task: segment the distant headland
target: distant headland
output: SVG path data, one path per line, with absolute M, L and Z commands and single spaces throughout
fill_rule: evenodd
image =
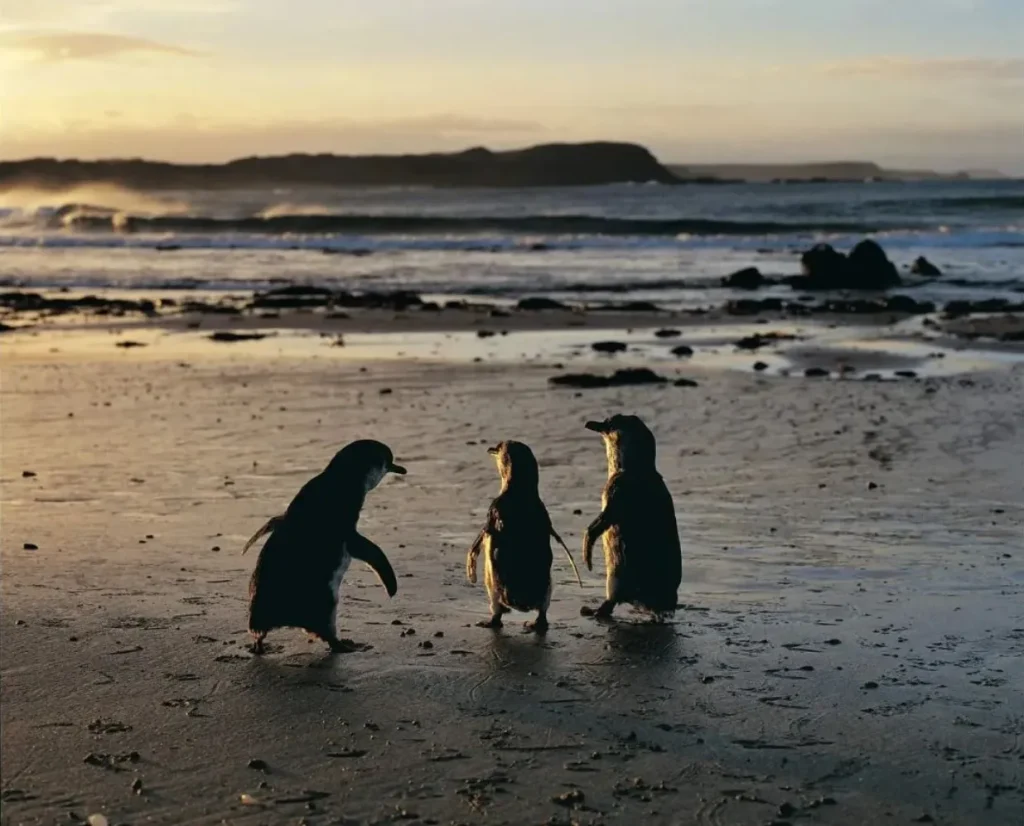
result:
M 943 173 L 930 170 L 909 170 L 887 169 L 873 162 L 857 161 L 775 164 L 705 164 L 669 165 L 668 169 L 682 180 L 711 178 L 716 179 L 749 182 L 830 182 L 911 181 L 944 180 L 997 179 L 1006 177 L 995 170 Z
M 27 186 L 48 189 L 99 183 L 142 189 L 234 188 L 273 185 L 485 187 L 579 186 L 632 182 L 681 183 L 678 179 L 643 146 L 627 143 L 597 142 L 590 143 L 538 145 L 520 150 L 496 152 L 480 147 L 448 154 L 350 156 L 327 154 L 294 154 L 283 156 L 247 157 L 220 164 L 176 164 L 138 159 L 118 159 L 87 161 L 40 158 L 0 163 L 0 189 Z
M 453 153 L 378 155 L 298 154 L 246 157 L 219 164 L 181 164 L 141 159 L 90 160 L 39 158 L 0 162 L 0 191 L 23 187 L 56 190 L 87 184 L 104 184 L 144 190 L 241 188 L 282 185 L 480 187 L 552 187 L 628 183 L 827 182 L 946 180 L 1003 177 L 998 172 L 945 174 L 926 170 L 888 170 L 868 161 L 800 164 L 662 164 L 646 147 L 625 142 L 549 143 L 512 151 L 493 151 L 480 147 Z

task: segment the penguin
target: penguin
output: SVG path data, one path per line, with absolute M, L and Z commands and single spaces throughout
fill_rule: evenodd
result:
M 396 464 L 391 450 L 383 443 L 371 440 L 356 440 L 340 450 L 323 471 L 304 485 L 283 514 L 271 517 L 245 545 L 243 554 L 263 536 L 270 536 L 261 550 L 249 584 L 249 630 L 254 640 L 253 653 L 263 654 L 266 633 L 280 627 L 298 627 L 327 643 L 334 654 L 360 650 L 356 644 L 338 639 L 336 632 L 336 613 L 340 584 L 353 558 L 367 563 L 377 574 L 391 598 L 397 591 L 396 576 L 385 554 L 377 545 L 357 532 L 356 525 L 367 493 L 377 486 L 387 473 L 406 474 L 406 469 Z
M 608 619 L 618 603 L 627 603 L 652 614 L 658 622 L 677 609 L 677 593 L 681 580 L 681 551 L 673 500 L 655 464 L 656 444 L 654 435 L 638 416 L 618 414 L 604 421 L 588 421 L 584 427 L 603 436 L 608 464 L 608 478 L 603 491 L 601 513 L 587 528 L 583 543 L 583 559 L 588 569 L 592 570 L 592 545 L 603 536 L 606 571 L 606 598 L 597 609 L 584 605 L 580 614 Z
M 547 612 L 552 592 L 551 569 L 553 558 L 550 543 L 552 537 L 564 547 L 579 582 L 579 574 L 568 548 L 553 527 L 548 513 L 539 495 L 539 467 L 533 452 L 526 444 L 516 441 L 503 441 L 486 451 L 495 457 L 501 481 L 501 491 L 490 507 L 485 525 L 469 550 L 466 561 L 467 579 L 475 585 L 477 579 L 477 557 L 483 551 L 485 566 L 484 579 L 490 602 L 491 618 L 476 624 L 482 628 L 502 628 L 502 615 L 512 609 L 524 612 L 537 611 L 536 621 L 524 623 L 527 629 L 541 635 L 548 629 Z

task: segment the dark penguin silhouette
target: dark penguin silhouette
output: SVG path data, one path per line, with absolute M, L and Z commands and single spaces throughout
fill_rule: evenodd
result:
M 548 627 L 546 613 L 550 602 L 552 585 L 551 578 L 552 553 L 549 539 L 553 537 L 565 548 L 575 572 L 576 566 L 562 540 L 553 527 L 548 513 L 539 495 L 539 468 L 533 453 L 527 445 L 516 441 L 504 441 L 487 450 L 496 460 L 501 481 L 501 491 L 490 507 L 485 526 L 467 554 L 467 578 L 474 584 L 477 580 L 477 557 L 483 551 L 485 563 L 485 585 L 490 599 L 491 619 L 477 624 L 482 627 L 497 628 L 502 626 L 502 615 L 512 609 L 524 612 L 538 611 L 536 621 L 526 623 L 526 627 L 538 633 L 544 633 Z
M 262 548 L 250 582 L 249 629 L 254 638 L 253 652 L 262 654 L 264 638 L 269 631 L 283 627 L 299 627 L 329 644 L 333 652 L 341 653 L 360 649 L 353 643 L 337 639 L 336 614 L 340 584 L 353 558 L 372 566 L 391 597 L 397 590 L 397 579 L 387 558 L 380 548 L 355 530 L 365 496 L 389 473 L 405 474 L 407 470 L 395 464 L 392 452 L 385 444 L 370 440 L 353 441 L 335 455 L 325 470 L 304 485 L 283 514 L 271 518 L 246 544 L 243 553 L 264 535 L 271 535 Z
M 655 465 L 656 445 L 654 435 L 637 416 L 616 415 L 604 421 L 586 422 L 586 428 L 601 434 L 605 444 L 608 463 L 608 478 L 603 492 L 601 514 L 588 526 L 583 543 L 584 562 L 592 571 L 592 547 L 598 537 L 603 537 L 606 568 L 606 600 L 597 608 L 584 607 L 581 612 L 584 616 L 610 617 L 617 603 L 626 603 L 651 613 L 659 620 L 677 608 L 677 593 L 681 580 L 681 552 L 673 500 Z

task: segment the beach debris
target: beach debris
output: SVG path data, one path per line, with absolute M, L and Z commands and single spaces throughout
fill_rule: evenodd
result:
M 690 345 L 681 344 L 672 348 L 670 352 L 677 357 L 686 357 L 691 356 L 695 353 L 693 349 Z
M 615 353 L 627 351 L 627 343 L 616 341 L 599 341 L 591 344 L 591 348 L 596 352 L 612 354 Z
M 665 384 L 668 380 L 646 368 L 628 368 L 615 371 L 609 376 L 587 373 L 562 375 L 549 378 L 549 383 L 558 386 L 586 389 L 649 384 Z
M 923 256 L 919 256 L 912 264 L 910 270 L 913 274 L 925 276 L 938 276 L 942 275 L 942 271 Z
M 229 331 L 217 331 L 207 337 L 212 341 L 226 343 L 261 340 L 269 336 L 267 333 L 237 333 Z
M 762 275 L 758 268 L 754 267 L 748 267 L 730 274 L 722 279 L 722 286 L 735 289 L 754 290 L 774 282 Z

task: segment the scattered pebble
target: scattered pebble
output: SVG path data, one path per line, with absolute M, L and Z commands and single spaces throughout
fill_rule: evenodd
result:
M 24 550 L 38 550 L 38 546 L 35 544 L 30 542 L 26 542 L 23 546 Z

